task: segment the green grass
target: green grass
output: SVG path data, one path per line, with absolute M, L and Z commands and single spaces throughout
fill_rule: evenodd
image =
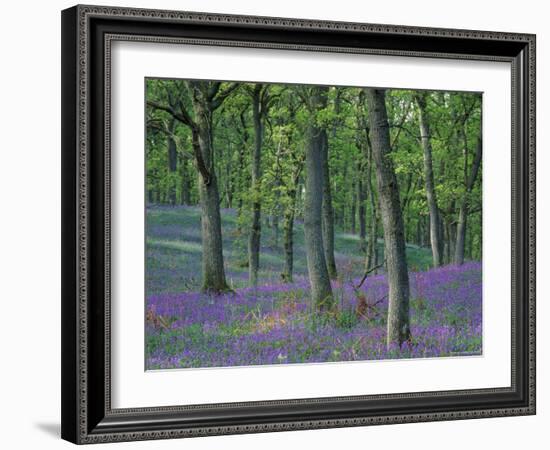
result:
M 153 207 L 147 211 L 147 259 L 146 270 L 148 294 L 196 290 L 200 289 L 201 246 L 200 223 L 200 207 Z M 247 265 L 247 233 L 245 229 L 238 233 L 238 218 L 234 211 L 221 210 L 222 232 L 224 256 L 228 283 L 234 288 L 239 288 L 247 285 L 248 270 Z M 279 230 L 277 243 L 275 237 L 275 230 L 262 219 L 260 265 L 259 280 L 278 280 L 284 266 L 283 232 Z M 361 251 L 359 236 L 336 229 L 335 238 L 335 258 L 347 262 L 345 276 L 356 277 L 363 273 L 365 256 Z M 294 276 L 307 276 L 307 265 L 304 244 L 304 236 L 303 225 L 296 221 L 294 237 Z M 431 264 L 431 253 L 428 249 L 407 244 L 406 252 L 410 272 L 427 270 Z M 383 240 L 379 238 L 377 244 L 379 257 L 383 259 L 384 247 Z

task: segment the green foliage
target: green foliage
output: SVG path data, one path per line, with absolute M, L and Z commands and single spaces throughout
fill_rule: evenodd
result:
M 220 193 L 220 207 L 237 210 L 237 226 L 233 237 L 236 243 L 238 259 L 246 260 L 248 229 L 253 203 L 261 202 L 262 216 L 282 230 L 283 218 L 292 213 L 297 221 L 303 218 L 304 172 L 303 163 L 307 126 L 311 121 L 327 130 L 329 145 L 329 166 L 335 226 L 337 231 L 359 233 L 359 210 L 364 211 L 367 230 L 374 216 L 378 215 L 377 239 L 383 236 L 378 209 L 376 177 L 369 159 L 370 146 L 367 108 L 361 87 L 319 87 L 272 84 L 263 85 L 262 121 L 263 137 L 260 185 L 251 187 L 251 159 L 254 140 L 253 115 L 251 104 L 252 83 L 242 83 L 213 113 L 214 165 Z M 426 92 L 426 108 L 430 124 L 434 179 L 446 249 L 446 264 L 452 260 L 459 211 L 463 197 L 469 209 L 466 243 L 466 258 L 480 259 L 482 246 L 481 225 L 482 169 L 469 193 L 466 189 L 466 183 L 473 161 L 476 144 L 481 132 L 481 95 L 477 93 L 453 92 Z M 391 155 L 398 181 L 403 212 L 406 240 L 415 246 L 406 249 L 412 270 L 423 270 L 430 265 L 425 252 L 416 253 L 415 248 L 429 246 L 429 217 L 424 184 L 424 162 L 420 139 L 418 107 L 415 102 L 416 90 L 389 89 L 386 94 L 391 146 Z M 146 143 L 146 194 L 148 203 L 169 204 L 171 193 L 175 192 L 176 203 L 198 205 L 199 197 L 191 128 L 186 124 L 173 119 L 169 113 L 149 105 L 146 109 L 147 130 Z M 189 82 L 184 80 L 148 79 L 146 83 L 146 101 L 170 106 L 177 110 L 185 110 L 194 118 Z M 174 139 L 177 149 L 177 171 L 169 169 L 168 138 Z M 314 110 L 311 106 L 312 94 L 321 92 L 321 105 Z M 274 235 L 272 244 L 279 247 L 278 235 Z M 223 92 L 230 83 L 221 83 L 219 90 Z M 212 85 L 204 81 L 204 93 Z M 350 245 L 361 245 L 356 239 Z M 362 183 L 361 193 L 358 184 L 359 179 Z M 370 199 L 371 188 L 374 201 Z

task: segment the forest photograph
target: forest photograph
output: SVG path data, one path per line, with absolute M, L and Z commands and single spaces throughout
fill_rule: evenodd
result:
M 361 361 L 413 358 L 465 357 L 482 355 L 482 93 L 203 80 L 145 78 L 145 309 L 145 370 Z

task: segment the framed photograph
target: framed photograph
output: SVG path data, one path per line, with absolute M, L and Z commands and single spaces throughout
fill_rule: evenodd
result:
M 535 35 L 91 6 L 76 6 L 62 11 L 62 437 L 77 444 L 535 414 Z

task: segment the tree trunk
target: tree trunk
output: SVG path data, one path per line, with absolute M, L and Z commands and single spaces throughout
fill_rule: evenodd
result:
M 282 280 L 290 284 L 293 280 L 293 236 L 294 212 L 285 214 L 284 227 L 284 241 L 285 263 L 282 275 Z
M 470 174 L 466 182 L 464 194 L 461 203 L 458 220 L 454 262 L 459 265 L 463 264 L 464 260 L 464 255 L 466 231 L 468 214 L 468 203 L 469 195 L 475 182 L 481 164 L 482 154 L 482 143 L 481 138 L 479 138 L 477 144 L 475 156 Z
M 245 111 L 240 112 L 240 120 L 242 128 L 242 142 L 239 150 L 238 159 L 238 174 L 237 191 L 239 194 L 237 204 L 237 236 L 243 236 L 243 218 L 242 220 L 244 203 L 243 198 L 243 193 L 246 189 L 245 164 L 246 154 L 248 150 L 249 137 L 245 117 Z
M 322 233 L 323 172 L 322 167 L 323 138 L 320 128 L 317 123 L 317 113 L 324 105 L 322 88 L 313 87 L 309 98 L 310 106 L 310 118 L 306 134 L 306 155 L 305 162 L 307 170 L 305 185 L 304 212 L 304 223 L 305 243 L 312 301 L 318 310 L 326 310 L 331 308 L 333 303 L 332 290 L 324 253 Z
M 356 182 L 352 182 L 352 196 L 351 201 L 350 216 L 350 220 L 351 224 L 350 229 L 351 234 L 355 235 L 356 233 L 356 220 L 357 212 L 356 208 L 357 200 L 357 193 Z
M 447 264 L 450 262 L 451 252 L 451 225 L 449 221 L 448 220 L 444 220 L 444 224 L 443 253 L 444 257 L 443 260 L 443 264 Z
M 199 99 L 194 99 L 193 103 L 197 125 L 197 131 L 195 132 L 194 145 L 199 147 L 194 151 L 198 151 L 206 169 L 208 169 L 209 175 L 207 180 L 199 170 L 199 190 L 201 209 L 202 255 L 203 291 L 217 293 L 223 292 L 229 289 L 225 278 L 222 240 L 219 192 L 213 161 L 212 118 L 212 112 Z
M 369 238 L 367 252 L 367 269 L 378 266 L 378 252 L 377 245 L 378 223 L 378 219 L 377 204 L 372 183 L 372 151 L 369 147 L 368 160 L 368 166 L 369 164 L 367 181 L 369 193 L 369 197 L 371 213 L 369 232 Z
M 392 160 L 389 156 L 391 150 L 390 145 L 389 127 L 385 102 L 385 90 L 365 89 L 367 101 L 371 131 L 371 142 L 373 157 L 376 167 L 377 184 L 378 188 L 380 209 L 384 231 L 385 249 L 385 255 L 389 288 L 389 303 L 387 327 L 387 343 L 388 349 L 395 345 L 400 345 L 410 339 L 409 310 L 409 284 L 401 206 L 399 195 L 399 188 Z
M 432 160 L 432 151 L 429 120 L 426 108 L 426 94 L 422 93 L 415 96 L 419 109 L 420 133 L 424 156 L 424 172 L 426 195 L 430 218 L 430 238 L 434 267 L 439 267 L 441 264 L 441 248 L 439 222 L 439 213 L 435 189 Z
M 366 249 L 366 223 L 365 200 L 365 191 L 363 181 L 363 167 L 361 163 L 357 167 L 358 174 L 357 185 L 357 210 L 359 226 L 359 233 L 360 249 L 361 253 L 365 253 Z
M 182 155 L 180 161 L 180 170 L 182 179 L 181 188 L 181 203 L 184 205 L 191 205 L 191 178 L 189 177 L 188 162 L 188 158 L 184 155 Z
M 337 279 L 337 272 L 334 254 L 334 215 L 330 182 L 329 163 L 329 146 L 327 134 L 325 129 L 320 129 L 320 139 L 322 147 L 321 151 L 322 159 L 323 189 L 322 211 L 323 221 L 323 240 L 325 259 L 329 275 L 331 279 Z
M 261 193 L 261 155 L 263 135 L 260 99 L 262 88 L 262 84 L 256 84 L 252 96 L 252 106 L 254 133 L 254 142 L 251 169 L 252 210 L 252 217 L 248 243 L 249 265 L 249 283 L 253 286 L 257 286 L 257 281 L 259 266 L 259 257 L 261 234 L 261 201 L 260 197 Z
M 227 208 L 233 208 L 233 193 L 234 187 L 232 178 L 231 173 L 232 175 L 232 166 L 231 161 L 232 149 L 231 142 L 229 142 L 227 148 L 228 146 L 227 158 L 225 164 L 225 195 Z
M 293 232 L 296 197 L 296 185 L 289 192 L 290 204 L 284 215 L 283 234 L 284 232 L 284 243 L 285 261 L 283 272 L 280 277 L 286 282 L 290 284 L 293 280 Z
M 175 175 L 177 171 L 177 147 L 176 142 L 173 137 L 173 133 L 175 132 L 176 124 L 176 120 L 172 118 L 169 125 L 169 134 L 167 135 L 168 145 L 168 168 L 169 172 L 168 183 L 168 201 L 170 205 L 175 206 L 176 204 L 176 190 Z

